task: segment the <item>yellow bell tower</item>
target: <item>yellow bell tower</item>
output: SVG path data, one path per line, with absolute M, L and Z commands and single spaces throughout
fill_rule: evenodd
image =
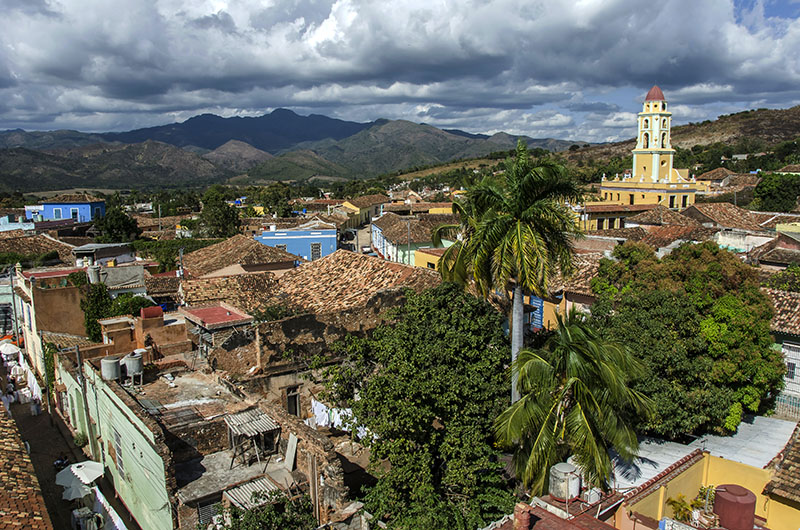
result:
M 643 106 L 643 110 L 638 115 L 638 134 L 636 148 L 632 151 L 633 157 L 633 180 L 645 182 L 675 182 L 682 179 L 673 169 L 673 157 L 675 150 L 671 148 L 670 130 L 672 114 L 667 111 L 667 103 L 661 89 L 657 86 L 653 86 L 647 94 Z

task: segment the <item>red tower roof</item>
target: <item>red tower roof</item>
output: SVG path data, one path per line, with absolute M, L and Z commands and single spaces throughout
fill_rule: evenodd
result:
M 660 88 L 655 84 L 649 91 L 645 97 L 645 101 L 665 101 L 664 95 Z

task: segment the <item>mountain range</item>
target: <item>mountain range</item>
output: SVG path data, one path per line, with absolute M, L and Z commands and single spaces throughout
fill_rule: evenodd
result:
M 429 125 L 382 119 L 367 123 L 350 122 L 319 115 L 301 116 L 287 109 L 278 109 L 262 116 L 225 118 L 209 114 L 196 116 L 183 122 L 123 132 L 89 133 L 68 130 L 27 132 L 22 130 L 0 131 L 0 190 L 32 191 L 76 187 L 125 188 L 196 186 L 225 181 L 235 176 L 238 183 L 319 178 L 361 178 L 421 165 L 427 165 L 486 155 L 491 152 L 512 149 L 518 137 L 501 133 L 491 136 L 452 130 L 445 131 Z M 532 147 L 562 150 L 576 142 L 572 141 L 521 137 Z
M 348 122 L 319 115 L 301 116 L 283 108 L 263 116 L 224 118 L 208 114 L 194 117 L 180 123 L 125 132 L 103 133 L 84 133 L 70 130 L 28 132 L 20 130 L 0 131 L 0 191 L 17 190 L 27 192 L 72 188 L 158 188 L 204 186 L 215 182 L 262 183 L 277 180 L 327 180 L 370 177 L 383 173 L 477 157 L 513 148 L 520 137 L 530 146 L 561 152 L 572 163 L 629 155 L 633 140 L 595 145 L 570 140 L 536 139 L 500 133 L 491 136 L 438 128 L 402 120 L 378 120 L 367 123 Z M 800 110 L 800 106 L 782 110 L 761 109 L 722 116 L 718 120 L 673 127 L 672 145 L 686 147 L 753 138 L 768 146 L 800 136 Z M 575 144 L 582 144 L 582 148 L 566 150 Z

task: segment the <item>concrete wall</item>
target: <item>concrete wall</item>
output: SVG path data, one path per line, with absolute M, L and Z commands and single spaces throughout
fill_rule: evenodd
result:
M 35 286 L 32 290 L 34 304 L 36 312 L 36 326 L 40 330 L 85 336 L 84 315 L 80 307 L 80 302 L 83 297 L 82 289 L 75 287 L 62 287 L 47 289 L 41 289 Z

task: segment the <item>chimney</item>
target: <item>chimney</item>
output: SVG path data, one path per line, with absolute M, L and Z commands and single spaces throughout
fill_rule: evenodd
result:
M 520 502 L 515 505 L 514 516 L 514 523 L 513 530 L 531 530 L 532 520 L 531 506 L 525 503 Z

